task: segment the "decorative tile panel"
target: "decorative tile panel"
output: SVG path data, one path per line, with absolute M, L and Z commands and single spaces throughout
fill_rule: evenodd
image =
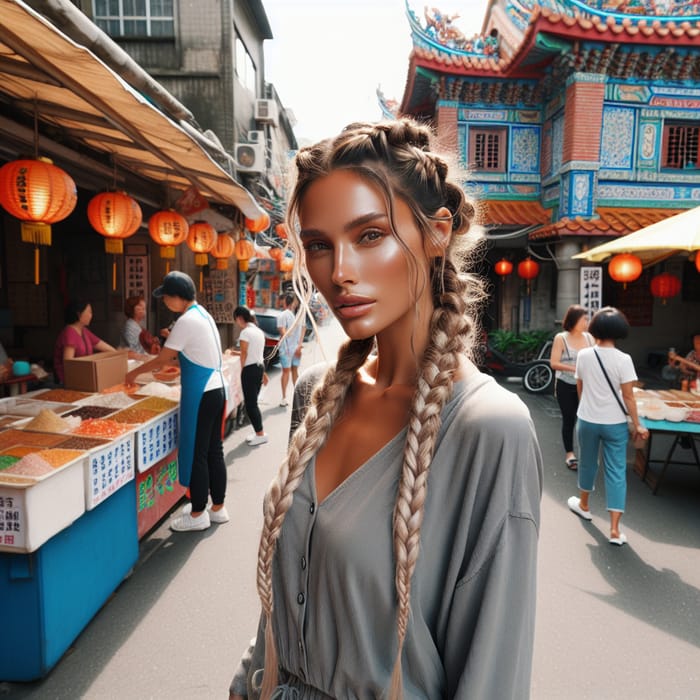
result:
M 511 130 L 511 150 L 510 154 L 511 164 L 511 172 L 516 173 L 532 173 L 534 174 L 539 172 L 539 152 L 540 130 L 538 127 L 524 127 L 514 126 Z
M 632 168 L 632 160 L 635 122 L 635 114 L 633 108 L 604 106 L 603 111 L 603 125 L 601 139 L 601 167 L 627 169 Z

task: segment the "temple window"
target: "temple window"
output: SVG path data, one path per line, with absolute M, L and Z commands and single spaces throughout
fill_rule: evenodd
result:
M 700 131 L 700 124 L 687 122 L 685 123 L 665 123 L 663 134 L 663 144 L 662 167 L 678 169 L 694 169 L 698 167 L 698 147 Z
M 95 23 L 110 36 L 117 37 L 174 37 L 174 0 L 93 0 L 93 15 Z
M 506 166 L 506 142 L 507 132 L 506 127 L 500 128 L 469 128 L 469 163 L 472 168 L 479 171 L 505 172 Z

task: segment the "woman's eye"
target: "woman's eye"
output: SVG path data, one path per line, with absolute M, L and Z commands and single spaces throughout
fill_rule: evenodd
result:
M 362 233 L 360 237 L 360 243 L 374 243 L 382 239 L 386 235 L 383 231 L 376 229 L 372 229 Z
M 329 245 L 322 241 L 318 240 L 312 240 L 310 241 L 305 241 L 303 245 L 305 251 L 311 253 L 329 249 Z

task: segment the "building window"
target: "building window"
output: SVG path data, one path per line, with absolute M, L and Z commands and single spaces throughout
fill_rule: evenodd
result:
M 257 80 L 256 69 L 251 56 L 240 37 L 237 34 L 235 45 L 236 60 L 235 65 L 235 72 L 240 82 L 255 95 L 257 94 Z
M 174 15 L 173 0 L 93 0 L 93 14 L 95 23 L 110 36 L 117 37 L 174 37 Z
M 480 171 L 505 172 L 506 166 L 506 128 L 469 128 L 469 162 L 474 169 Z
M 700 125 L 686 123 L 664 124 L 663 141 L 663 150 L 662 167 L 679 169 L 698 168 L 698 146 L 700 131 Z

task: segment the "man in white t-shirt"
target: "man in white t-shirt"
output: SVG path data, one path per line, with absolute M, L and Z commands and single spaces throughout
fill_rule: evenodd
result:
M 278 354 L 282 368 L 281 381 L 282 400 L 279 405 L 287 407 L 288 403 L 286 396 L 290 375 L 294 386 L 298 377 L 298 369 L 300 362 L 302 350 L 304 325 L 302 321 L 297 322 L 294 311 L 295 301 L 294 295 L 288 294 L 283 297 L 284 310 L 277 321 L 277 327 L 282 337 L 278 350 Z

